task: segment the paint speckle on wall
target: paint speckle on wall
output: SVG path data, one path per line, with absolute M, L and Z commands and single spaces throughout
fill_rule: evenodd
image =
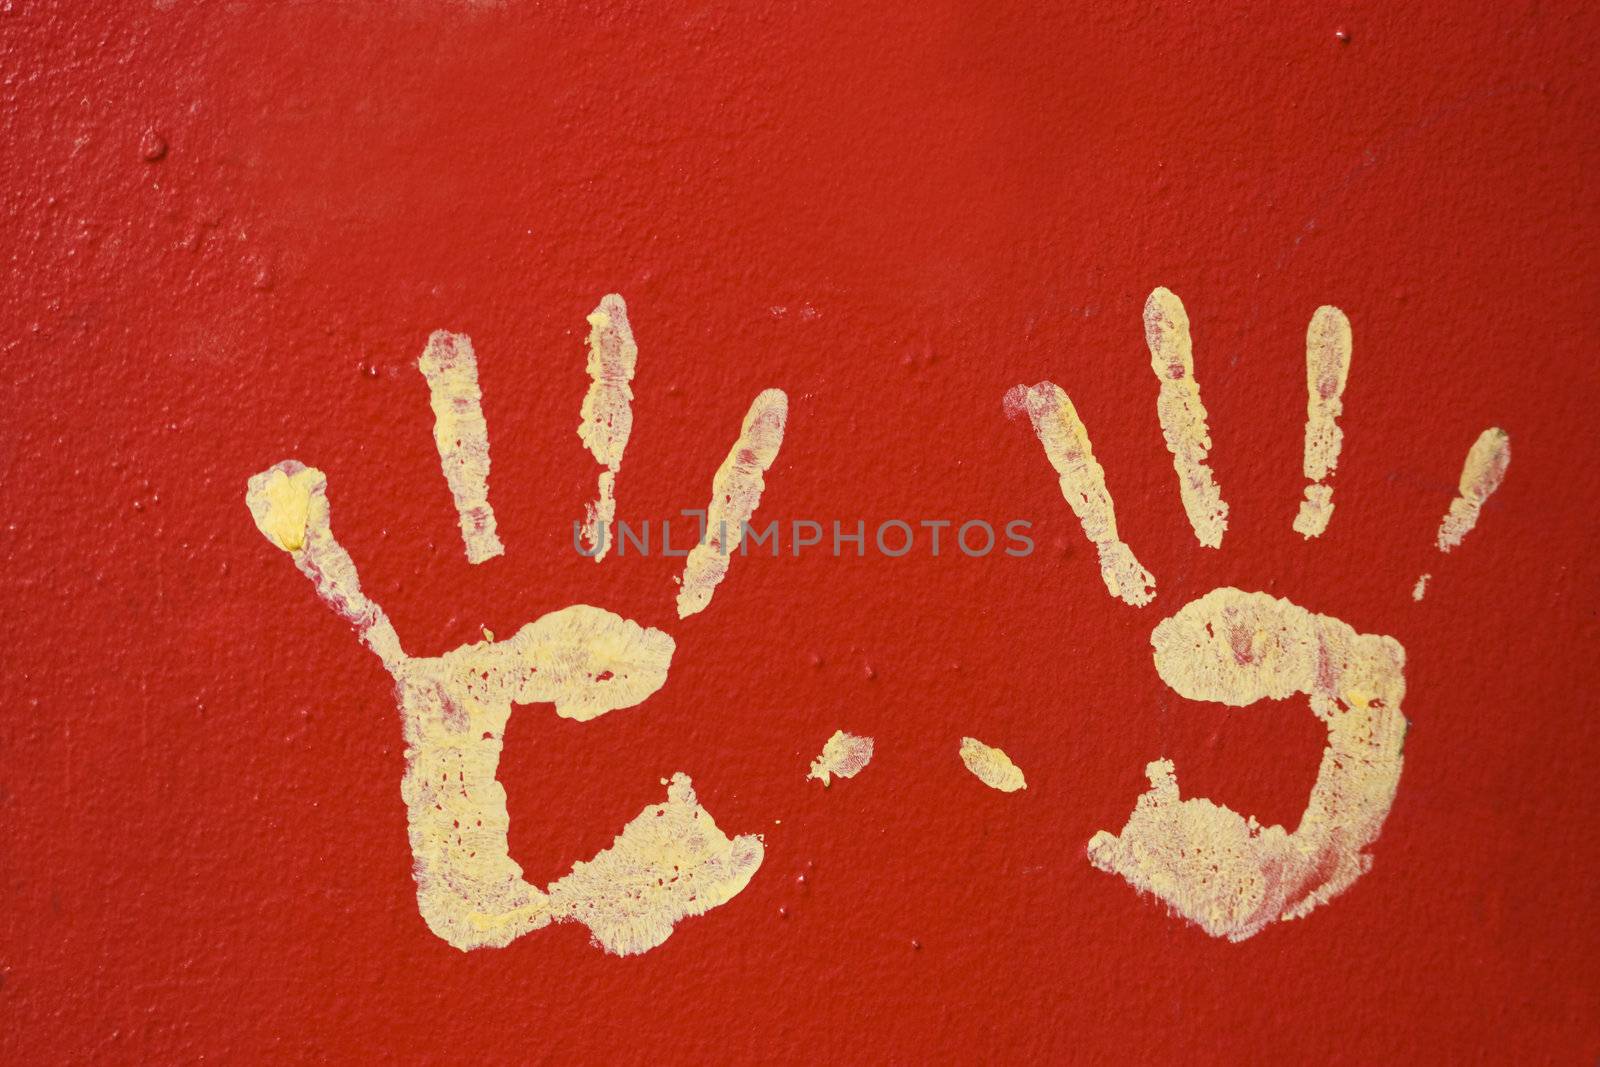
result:
M 1459 546 L 1478 521 L 1482 507 L 1503 482 L 1510 460 L 1509 434 L 1498 428 L 1489 428 L 1482 432 L 1470 449 L 1460 476 L 1457 497 L 1451 504 L 1441 523 L 1437 537 L 1437 549 L 1446 553 Z
M 582 537 L 597 563 L 609 553 L 616 510 L 615 483 L 633 425 L 631 382 L 636 372 L 638 351 L 628 319 L 625 301 L 619 294 L 607 294 L 587 319 L 589 326 L 587 371 L 592 381 L 582 403 L 579 437 L 603 469 L 598 478 L 597 500 L 587 506 Z
M 1421 602 L 1425 597 L 1427 585 L 1432 575 L 1424 572 L 1417 580 L 1413 588 L 1412 595 L 1412 599 L 1417 602 Z
M 963 737 L 960 744 L 959 755 L 968 771 L 989 787 L 1007 793 L 1027 788 L 1023 771 L 1015 765 L 1003 750 L 988 745 L 972 737 Z
M 1213 701 L 1236 707 L 1303 694 L 1328 731 L 1328 741 L 1306 809 L 1295 830 L 1265 825 L 1204 798 L 1181 799 L 1173 762 L 1157 759 L 1146 768 L 1151 789 L 1140 797 L 1120 835 L 1101 830 L 1088 844 L 1088 857 L 1097 868 L 1116 874 L 1214 936 L 1240 941 L 1274 921 L 1301 917 L 1340 894 L 1370 868 L 1373 859 L 1366 849 L 1377 839 L 1398 788 L 1406 723 L 1402 713 L 1404 651 L 1393 638 L 1360 634 L 1344 623 L 1266 594 L 1223 587 L 1197 599 L 1157 626 L 1152 638 L 1156 667 L 1163 681 L 1186 699 Z
M 759 504 L 764 487 L 764 475 L 776 459 L 783 439 L 788 413 L 787 395 L 778 389 L 766 389 L 754 399 L 744 419 L 739 437 L 713 478 L 712 497 L 706 508 L 704 537 L 688 552 L 677 600 L 677 611 L 680 619 L 698 613 L 708 606 L 715 590 L 727 574 L 732 556 L 742 542 L 744 525 L 751 518 Z
M 1119 539 L 1113 502 L 1106 486 L 1104 470 L 1095 459 L 1087 431 L 1066 393 L 1052 382 L 1042 382 L 1032 387 L 1017 385 L 1004 397 L 1004 409 L 1010 418 L 1026 412 L 1052 466 L 1059 476 L 1062 494 L 1077 517 L 1087 538 L 1096 546 L 1103 581 L 1111 594 L 1134 606 L 1144 606 L 1155 597 L 1155 579 L 1135 558 L 1130 548 Z
M 807 778 L 821 781 L 825 787 L 830 785 L 832 777 L 852 778 L 868 765 L 874 753 L 874 742 L 872 738 L 851 734 L 839 729 L 830 738 L 817 758 L 812 761 Z
M 481 397 L 475 353 L 468 336 L 440 330 L 432 333 L 418 364 L 429 386 L 430 402 L 435 418 L 434 435 L 443 470 L 456 507 L 468 561 L 477 564 L 500 555 L 505 551 L 497 535 L 495 517 L 488 500 L 487 480 L 490 467 L 488 433 L 481 407 Z
M 1342 412 L 1342 396 L 1348 380 L 1352 353 L 1352 332 L 1347 316 L 1337 307 L 1323 306 L 1314 313 L 1306 334 L 1306 366 L 1308 395 L 1302 470 L 1308 482 L 1293 528 L 1308 539 L 1320 536 L 1327 528 L 1333 510 L 1331 478 L 1336 468 L 1343 437 L 1338 419 Z
M 1159 421 L 1178 476 L 1182 503 L 1199 544 L 1218 549 L 1227 526 L 1228 508 L 1206 462 L 1212 443 L 1195 373 L 1189 318 L 1180 299 L 1167 288 L 1157 287 L 1148 297 L 1144 311 L 1144 329 L 1152 367 L 1160 383 L 1158 406 Z

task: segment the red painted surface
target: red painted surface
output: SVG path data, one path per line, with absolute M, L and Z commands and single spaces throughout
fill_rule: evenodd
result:
M 0 1047 L 7 1061 L 550 1061 L 1116 1059 L 1592 1062 L 1600 1043 L 1595 951 L 1596 571 L 1594 552 L 1595 16 L 1577 4 L 1237 9 L 1119 3 L 1031 10 L 923 3 L 880 14 L 771 5 L 155 5 L 7 0 L 0 21 L 5 167 L 4 724 L 0 731 Z M 747 890 L 641 958 L 606 957 L 573 925 L 465 956 L 428 934 L 416 911 L 399 785 L 403 751 L 387 676 L 249 523 L 245 477 L 290 455 L 328 471 L 335 526 L 411 650 L 432 653 L 582 599 L 670 629 L 680 642 L 669 684 L 644 706 L 583 725 L 525 708 L 506 738 L 513 853 L 540 884 L 596 852 L 681 769 L 725 830 L 765 832 L 767 860 Z M 1314 775 L 1323 732 L 1300 703 L 1232 711 L 1179 700 L 1156 679 L 1147 638 L 1157 620 L 1219 583 L 1265 589 L 1402 641 L 1409 652 L 1405 773 L 1370 874 L 1332 905 L 1238 945 L 1212 940 L 1085 861 L 1086 840 L 1126 819 L 1148 759 L 1172 756 L 1189 791 L 1292 826 Z M 677 626 L 670 611 L 677 560 L 580 560 L 569 543 L 595 472 L 576 438 L 585 312 L 608 290 L 626 295 L 641 348 L 634 433 L 618 489 L 622 517 L 665 517 L 697 505 L 757 389 L 788 389 L 792 419 L 762 518 L 1031 518 L 1041 550 L 1030 558 L 740 559 L 708 612 Z M 1125 537 L 1162 584 L 1144 612 L 1111 601 L 1034 440 L 999 409 L 1005 388 L 1048 376 L 1071 391 L 1107 470 Z M 1186 299 L 1232 527 L 1220 553 L 1194 546 L 1159 435 L 1138 309 L 1158 283 Z M 464 563 L 415 361 L 429 330 L 467 331 L 480 352 L 504 559 Z M 1299 495 L 1305 321 L 1322 302 L 1349 312 L 1357 339 L 1332 527 L 1311 545 L 1289 529 Z M 1468 444 L 1488 424 L 1509 430 L 1515 454 L 1507 482 L 1462 550 L 1441 559 L 1430 544 Z M 826 792 L 802 776 L 836 727 L 877 737 L 872 766 Z M 1004 747 L 1029 775 L 1024 794 L 983 790 L 954 757 L 964 733 Z

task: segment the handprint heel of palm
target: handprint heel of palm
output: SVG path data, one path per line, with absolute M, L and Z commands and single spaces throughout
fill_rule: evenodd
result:
M 1101 830 L 1088 844 L 1088 859 L 1217 937 L 1244 941 L 1275 921 L 1301 917 L 1340 894 L 1372 866 L 1367 848 L 1378 838 L 1399 786 L 1404 735 L 1404 649 L 1393 637 L 1362 634 L 1347 624 L 1270 595 L 1223 587 L 1197 598 L 1154 627 L 1151 639 L 1157 673 L 1179 696 L 1238 707 L 1304 694 L 1329 737 L 1306 808 L 1296 829 L 1262 825 L 1206 798 L 1181 799 L 1174 764 L 1162 758 L 1146 767 L 1150 784 L 1119 834 Z M 1181 502 L 1199 543 L 1220 548 L 1229 510 L 1206 462 L 1212 444 L 1195 374 L 1189 321 L 1178 296 L 1158 287 L 1147 300 L 1143 321 L 1153 369 L 1160 383 L 1158 417 L 1179 481 Z M 1086 429 L 1064 390 L 1046 382 L 1007 392 L 1004 409 L 1013 417 L 1026 413 L 1058 476 L 1063 494 L 1097 551 L 1107 591 L 1137 608 L 1155 597 L 1155 580 L 1118 536 L 1113 503 Z M 1325 532 L 1333 510 L 1333 478 L 1343 440 L 1338 421 L 1353 348 L 1350 324 L 1339 308 L 1318 308 L 1307 331 L 1307 411 L 1303 467 L 1308 483 L 1293 528 L 1310 540 Z M 1510 457 L 1508 435 L 1495 427 L 1484 431 L 1469 451 L 1455 499 L 1440 524 L 1436 547 L 1444 553 L 1459 545 L 1504 476 Z M 1428 577 L 1424 574 L 1412 594 L 1420 600 Z
M 699 802 L 687 775 L 672 776 L 664 803 L 650 806 L 628 824 L 611 846 L 543 890 L 527 882 L 508 852 L 506 795 L 495 774 L 513 705 L 549 703 L 560 716 L 581 721 L 641 703 L 664 685 L 675 648 L 672 636 L 583 603 L 547 614 L 502 641 L 486 638 L 433 658 L 409 657 L 382 609 L 362 593 L 353 561 L 332 533 L 325 477 L 320 471 L 288 459 L 249 479 L 246 501 L 257 528 L 312 581 L 319 597 L 348 621 L 393 677 L 407 746 L 403 782 L 419 909 L 431 931 L 460 950 L 499 945 L 556 921 L 582 921 L 602 948 L 621 956 L 646 951 L 666 941 L 678 921 L 716 908 L 741 892 L 764 859 L 758 835 L 726 836 Z M 476 564 L 503 553 L 488 500 L 489 451 L 473 349 L 467 337 L 438 331 L 418 362 L 429 385 L 441 462 L 458 511 L 468 560 Z M 781 445 L 787 414 L 787 397 L 774 388 L 755 397 L 736 443 L 714 478 L 704 538 L 686 557 L 677 603 L 680 619 L 706 608 L 723 577 Z M 603 468 L 584 530 L 594 559 L 602 559 L 615 511 L 615 485 L 632 424 L 631 385 L 637 354 L 623 299 L 611 294 L 589 317 L 589 387 L 578 433 Z

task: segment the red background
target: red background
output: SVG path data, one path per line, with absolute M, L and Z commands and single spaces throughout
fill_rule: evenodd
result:
M 1592 1062 L 1600 1046 L 1595 913 L 1595 357 L 1595 18 L 1576 3 L 1261 6 L 904 4 L 896 13 L 774 4 L 133 4 L 6 0 L 0 20 L 5 158 L 4 689 L 0 776 L 0 1050 L 10 1062 L 353 1059 L 434 1061 L 1123 1059 Z M 643 706 L 580 725 L 531 707 L 512 717 L 504 763 L 514 855 L 540 885 L 599 850 L 682 769 L 724 830 L 765 832 L 767 860 L 746 891 L 640 958 L 610 958 L 569 925 L 465 956 L 428 934 L 417 913 L 399 789 L 403 747 L 387 676 L 247 516 L 245 477 L 290 456 L 328 472 L 335 528 L 412 652 L 433 653 L 581 600 L 668 628 L 679 641 L 669 685 Z M 1371 872 L 1334 904 L 1237 945 L 1211 939 L 1084 859 L 1092 832 L 1122 827 L 1153 757 L 1173 757 L 1185 790 L 1293 826 L 1314 776 L 1324 734 L 1301 703 L 1233 710 L 1181 701 L 1156 678 L 1147 638 L 1157 620 L 1219 583 L 1265 589 L 1402 641 L 1408 652 L 1406 771 Z M 621 517 L 659 519 L 702 504 L 750 398 L 767 385 L 790 392 L 790 428 L 757 518 L 1034 520 L 1034 556 L 739 559 L 705 615 L 672 619 L 674 559 L 579 559 L 569 542 L 596 470 L 576 438 L 586 314 L 608 290 L 625 294 L 641 349 L 634 433 L 617 490 Z M 1125 538 L 1159 579 L 1159 599 L 1142 612 L 1111 600 L 1035 439 L 1000 411 L 1005 389 L 1049 377 L 1071 392 L 1105 466 Z M 1220 553 L 1193 543 L 1158 429 L 1139 307 L 1156 284 L 1187 302 L 1231 527 Z M 417 355 L 433 328 L 468 332 L 479 352 L 504 558 L 469 568 L 440 472 Z M 1322 302 L 1347 310 L 1356 335 L 1333 523 L 1318 543 L 1297 536 L 1306 321 Z M 1431 547 L 1468 445 L 1489 424 L 1510 431 L 1514 462 L 1477 530 L 1448 558 Z M 826 791 L 803 780 L 807 762 L 839 726 L 878 739 L 871 767 Z M 1028 774 L 1026 793 L 987 791 L 955 759 L 964 733 L 1004 747 Z

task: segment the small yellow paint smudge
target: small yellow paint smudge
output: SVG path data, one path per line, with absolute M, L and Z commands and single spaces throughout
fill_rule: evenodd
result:
M 1483 505 L 1503 482 L 1510 460 L 1509 434 L 1498 428 L 1490 428 L 1483 431 L 1470 449 L 1459 480 L 1459 495 L 1452 503 L 1440 526 L 1437 537 L 1437 546 L 1441 552 L 1447 553 L 1459 545 L 1476 524 Z
M 687 556 L 676 603 L 680 619 L 698 613 L 709 605 L 715 589 L 726 576 L 732 556 L 742 542 L 744 527 L 758 507 L 764 487 L 764 476 L 777 457 L 783 440 L 788 412 L 787 395 L 778 389 L 766 389 L 754 399 L 744 419 L 739 437 L 714 477 L 711 499 L 706 508 L 704 535 Z
M 1305 810 L 1294 832 L 1257 822 L 1203 798 L 1181 799 L 1173 763 L 1158 759 L 1146 767 L 1151 789 L 1140 797 L 1120 835 L 1101 830 L 1088 844 L 1092 864 L 1163 900 L 1171 910 L 1216 936 L 1239 942 L 1272 922 L 1300 917 L 1338 896 L 1371 867 L 1373 857 L 1365 851 L 1378 837 L 1399 785 L 1406 722 L 1402 713 L 1404 651 L 1393 638 L 1360 634 L 1340 620 L 1316 614 L 1270 595 L 1222 587 L 1193 602 L 1157 626 L 1151 638 L 1158 674 L 1182 697 L 1240 707 L 1303 693 L 1328 731 L 1328 743 Z
M 325 481 L 320 471 L 295 464 L 292 473 L 287 463 L 272 468 L 252 478 L 247 495 L 247 502 L 257 527 L 275 546 L 292 553 L 299 552 L 305 545 L 314 492 Z
M 1303 474 L 1309 481 L 1293 527 L 1307 539 L 1320 536 L 1327 528 L 1333 510 L 1332 485 L 1325 484 L 1335 471 L 1342 446 L 1343 433 L 1337 421 L 1342 412 L 1342 396 L 1348 380 L 1352 351 L 1352 333 L 1348 319 L 1340 309 L 1326 304 L 1315 312 L 1308 327 L 1306 338 L 1307 385 L 1308 395 L 1303 457 Z
M 1144 309 L 1144 328 L 1152 366 L 1160 384 L 1158 415 L 1167 447 L 1172 454 L 1183 506 L 1199 543 L 1210 548 L 1220 547 L 1227 524 L 1228 509 L 1206 461 L 1212 446 L 1206 414 L 1195 375 L 1189 320 L 1181 300 L 1167 288 L 1157 287 L 1150 295 Z
M 1000 791 L 1010 793 L 1026 788 L 1024 774 L 1001 749 L 989 746 L 971 737 L 963 737 L 960 746 L 960 758 L 970 772 L 986 785 Z
M 1412 592 L 1412 597 L 1414 601 L 1419 602 L 1423 600 L 1426 592 L 1426 586 L 1431 577 L 1429 573 L 1424 573 L 1417 579 Z
M 854 735 L 838 729 L 826 743 L 821 754 L 811 764 L 807 778 L 821 781 L 825 787 L 829 785 L 832 777 L 853 778 L 870 763 L 874 750 L 873 738 Z
M 587 506 L 583 535 L 596 563 L 607 555 L 612 540 L 611 531 L 616 509 L 615 484 L 633 423 L 631 382 L 636 372 L 638 351 L 628 319 L 625 301 L 619 294 L 607 294 L 587 319 L 590 326 L 587 371 L 592 381 L 582 404 L 578 434 L 597 462 L 606 468 L 599 474 L 597 500 Z
M 1053 468 L 1059 475 L 1061 492 L 1079 521 L 1087 538 L 1096 546 L 1103 580 L 1110 594 L 1133 606 L 1144 606 L 1155 597 L 1155 580 L 1118 536 L 1114 505 L 1106 486 L 1104 470 L 1095 459 L 1087 431 L 1066 393 L 1052 382 L 1042 382 L 1032 387 L 1016 386 L 1007 393 L 1003 404 L 1009 417 L 1026 412 Z

